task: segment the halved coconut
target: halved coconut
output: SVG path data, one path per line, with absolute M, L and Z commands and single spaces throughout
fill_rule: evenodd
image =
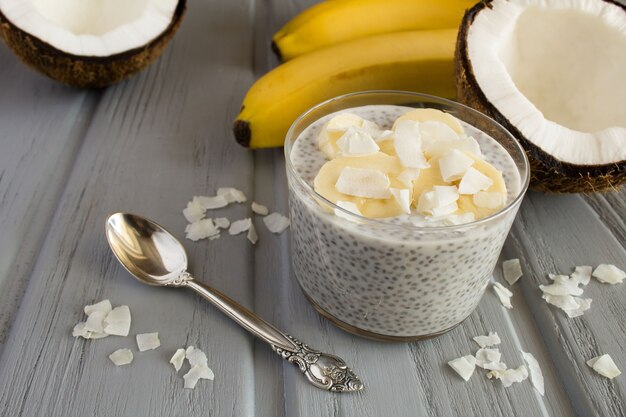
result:
M 626 7 L 607 0 L 484 0 L 465 13 L 459 33 L 456 52 L 457 97 L 461 101 L 489 115 L 508 129 L 525 148 L 531 162 L 532 176 L 531 186 L 535 189 L 554 192 L 585 192 L 615 189 L 626 180 Z
M 0 34 L 7 44 L 22 61 L 54 79 L 69 85 L 80 87 L 103 87 L 119 81 L 146 67 L 158 57 L 180 24 L 185 8 L 186 0 L 116 0 L 96 1 L 74 0 L 0 0 Z

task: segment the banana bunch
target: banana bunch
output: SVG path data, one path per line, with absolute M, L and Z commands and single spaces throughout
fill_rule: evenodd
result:
M 233 127 L 236 139 L 241 145 L 253 148 L 282 146 L 289 126 L 301 114 L 314 105 L 336 96 L 356 91 L 388 89 L 421 92 L 444 97 L 454 97 L 454 76 L 453 59 L 458 26 L 465 10 L 473 5 L 473 1 L 463 0 L 326 0 L 306 10 L 286 24 L 273 38 L 272 48 L 285 62 L 259 79 L 248 91 Z

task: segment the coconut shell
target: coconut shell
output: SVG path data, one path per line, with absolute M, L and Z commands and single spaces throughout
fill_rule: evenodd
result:
M 100 57 L 86 56 L 78 56 L 61 51 L 44 41 L 24 31 L 15 25 L 0 12 L 0 35 L 8 46 L 24 63 L 51 78 L 67 85 L 83 88 L 99 88 L 111 85 L 129 77 L 151 64 L 162 52 L 180 25 L 186 8 L 186 0 L 179 0 L 171 21 L 167 28 L 157 37 L 144 46 L 109 56 Z
M 455 53 L 455 68 L 457 100 L 487 115 L 502 125 L 518 140 L 525 150 L 531 165 L 531 177 L 530 188 L 534 190 L 555 193 L 584 193 L 614 191 L 626 182 L 626 161 L 602 165 L 577 165 L 559 160 L 544 151 L 524 136 L 486 97 L 475 79 L 468 53 L 467 37 L 469 29 L 477 15 L 486 8 L 491 8 L 492 0 L 486 0 L 479 3 L 465 13 L 460 26 Z M 615 2 L 607 1 L 621 7 L 626 10 L 625 6 Z

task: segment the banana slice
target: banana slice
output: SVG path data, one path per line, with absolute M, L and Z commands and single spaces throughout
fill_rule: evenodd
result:
M 404 120 L 411 120 L 419 122 L 440 122 L 446 125 L 459 135 L 465 133 L 459 121 L 453 116 L 440 110 L 429 108 L 423 109 L 415 109 L 399 117 L 394 123 L 394 130 L 398 123 Z
M 380 199 L 357 197 L 342 193 L 337 190 L 336 184 L 344 168 L 349 167 L 356 168 L 375 169 L 381 171 L 389 178 L 391 189 L 404 189 L 408 188 L 397 178 L 405 169 L 397 157 L 379 152 L 371 155 L 356 157 L 346 157 L 340 156 L 325 163 L 320 170 L 314 181 L 314 188 L 316 192 L 334 203 L 341 202 L 353 203 L 364 217 L 373 218 L 378 218 L 398 216 L 404 213 L 406 209 L 396 197 Z M 413 200 L 412 192 L 409 188 L 410 198 L 409 202 Z

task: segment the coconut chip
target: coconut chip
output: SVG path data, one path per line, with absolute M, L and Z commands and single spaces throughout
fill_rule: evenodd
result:
M 512 307 L 511 300 L 513 293 L 501 284 L 497 282 L 493 282 L 493 288 L 495 292 L 503 306 L 509 309 L 513 308 Z
M 492 186 L 493 180 L 479 171 L 472 167 L 469 167 L 466 171 L 461 180 L 459 184 L 458 189 L 459 194 L 475 194 L 479 192 L 487 189 Z
M 186 358 L 189 362 L 191 366 L 202 365 L 207 365 L 208 361 L 206 355 L 202 350 L 198 349 L 193 346 L 189 346 L 185 351 Z
M 494 378 L 501 380 L 502 384 L 505 388 L 511 386 L 513 383 L 520 382 L 528 378 L 528 372 L 527 368 L 523 364 L 521 366 L 515 369 L 493 370 L 488 373 L 487 376 L 489 379 Z
M 607 283 L 613 285 L 617 284 L 622 283 L 626 276 L 626 272 L 618 268 L 614 265 L 605 264 L 601 264 L 593 271 L 592 276 L 602 283 Z
M 237 235 L 241 233 L 249 230 L 252 225 L 251 218 L 246 218 L 244 219 L 238 220 L 231 223 L 229 230 L 229 234 L 232 235 Z
M 484 335 L 473 337 L 473 339 L 481 348 L 485 348 L 489 346 L 498 345 L 502 342 L 501 341 L 500 338 L 496 332 L 489 332 L 489 334 L 485 336 L 486 335 Z
M 473 212 L 467 212 L 462 214 L 455 214 L 446 216 L 442 219 L 445 224 L 450 225 L 456 225 L 468 223 L 475 221 L 475 216 Z
M 151 333 L 136 334 L 136 340 L 138 347 L 139 351 L 154 350 L 160 346 L 160 342 L 158 332 Z
M 112 310 L 112 306 L 109 300 L 107 299 L 106 299 L 92 305 L 88 305 L 84 307 L 84 313 L 88 316 L 92 314 L 94 312 L 102 312 L 106 315 L 107 314 Z
M 341 193 L 357 197 L 384 199 L 390 197 L 390 181 L 387 175 L 380 170 L 367 168 L 356 168 L 347 166 L 342 169 L 334 188 Z
M 174 367 L 176 371 L 179 371 L 182 366 L 183 363 L 186 356 L 186 354 L 185 349 L 180 348 L 176 350 L 176 351 L 170 360 L 170 362 Z
M 538 392 L 543 396 L 545 392 L 544 389 L 544 378 L 540 367 L 538 362 L 534 356 L 530 353 L 522 351 L 522 355 L 525 361 L 527 362 L 530 373 L 531 382 Z
M 197 198 L 194 198 L 192 201 L 188 202 L 187 207 L 183 210 L 183 214 L 187 221 L 191 223 L 197 222 L 203 218 L 205 214 L 205 208 L 199 203 Z
M 341 201 L 337 201 L 336 204 L 339 207 L 352 213 L 361 216 L 363 215 L 355 204 L 351 202 Z M 346 214 L 342 210 L 334 209 L 334 212 L 336 216 L 349 220 L 349 221 L 358 222 L 355 218 Z
M 204 365 L 198 365 L 193 367 L 183 376 L 184 382 L 184 388 L 189 389 L 194 389 L 197 383 L 201 379 L 214 380 L 214 374 L 212 370 L 208 366 Z
M 219 217 L 221 218 L 217 218 L 213 219 L 213 221 L 216 227 L 220 229 L 225 229 L 229 228 L 230 224 L 230 222 L 227 218 L 223 217 Z
M 548 303 L 560 308 L 571 318 L 583 315 L 584 311 L 589 310 L 592 300 L 591 298 L 585 299 L 568 295 L 554 295 L 543 293 L 542 298 Z
M 396 124 L 393 142 L 396 153 L 402 165 L 408 168 L 427 168 L 430 166 L 427 161 L 421 148 L 422 143 L 421 139 L 421 135 L 418 122 L 411 120 L 403 120 Z
M 523 274 L 520 263 L 519 259 L 515 258 L 516 259 L 505 260 L 502 265 L 504 279 L 511 285 L 515 284 Z
M 115 351 L 109 355 L 109 359 L 117 366 L 127 365 L 131 363 L 133 359 L 133 352 L 129 349 L 125 348 L 123 349 L 119 349 Z
M 200 206 L 205 210 L 211 210 L 215 209 L 222 208 L 228 205 L 229 203 L 225 197 L 221 195 L 215 196 L 194 196 L 192 200 L 192 204 L 194 202 Z
M 374 154 L 380 150 L 378 145 L 366 130 L 354 127 L 350 127 L 337 141 L 336 143 L 340 150 L 343 156 L 351 157 L 356 156 L 361 156 Z
M 390 191 L 392 195 L 405 214 L 410 214 L 411 212 L 410 205 L 411 207 L 410 190 L 406 189 L 390 188 Z
M 605 354 L 591 359 L 586 362 L 588 366 L 592 367 L 597 373 L 607 378 L 612 379 L 615 377 L 620 375 L 621 373 L 612 359 L 608 354 Z
M 103 322 L 107 314 L 102 311 L 93 311 L 88 317 L 86 321 L 84 326 L 84 330 L 89 331 L 95 333 L 104 333 L 104 327 Z
M 251 205 L 251 208 L 254 213 L 264 216 L 268 214 L 269 212 L 268 208 L 265 206 L 253 201 Z
M 466 381 L 468 381 L 474 372 L 476 365 L 476 359 L 472 355 L 468 355 L 453 360 L 448 362 L 449 366 Z
M 561 296 L 570 295 L 577 296 L 583 294 L 583 289 L 578 287 L 579 281 L 573 278 L 567 276 L 561 275 L 550 275 L 550 277 L 553 281 L 553 284 L 547 285 L 540 285 L 539 287 L 544 294 L 547 294 Z
M 474 159 L 468 156 L 463 152 L 457 149 L 453 149 L 439 160 L 439 166 L 442 178 L 446 182 L 451 182 L 462 178 L 470 166 L 474 163 Z
M 569 276 L 573 279 L 585 286 L 590 282 L 591 277 L 593 268 L 590 266 L 576 266 L 574 272 Z
M 417 209 L 421 214 L 430 215 L 435 218 L 449 215 L 455 212 L 458 208 L 457 201 L 459 198 L 459 194 L 456 186 L 433 186 L 432 191 L 423 192 L 418 200 Z
M 253 224 L 250 224 L 247 235 L 247 239 L 253 244 L 257 244 L 256 243 L 258 240 L 258 235 L 255 228 Z
M 413 181 L 417 179 L 420 173 L 420 169 L 406 168 L 397 176 L 397 180 L 399 181 L 407 187 L 411 189 L 414 187 Z
M 491 370 L 502 370 L 506 369 L 506 364 L 500 362 L 501 354 L 498 348 L 482 348 L 478 349 L 475 355 L 476 361 L 476 366 L 484 369 Z
M 235 188 L 229 187 L 225 187 L 217 189 L 217 196 L 221 196 L 229 203 L 242 203 L 247 201 L 245 194 L 241 191 Z
M 203 219 L 196 222 L 187 225 L 185 229 L 186 234 L 186 238 L 193 241 L 197 241 L 203 239 L 219 235 L 219 229 L 215 225 L 211 219 Z
M 285 229 L 289 227 L 290 221 L 288 217 L 286 217 L 279 213 L 274 212 L 263 218 L 263 221 L 270 232 L 277 234 L 282 233 Z
M 111 335 L 126 336 L 129 334 L 130 327 L 131 323 L 131 316 L 130 311 L 128 306 L 124 305 L 115 308 L 108 314 L 104 320 L 104 332 Z

